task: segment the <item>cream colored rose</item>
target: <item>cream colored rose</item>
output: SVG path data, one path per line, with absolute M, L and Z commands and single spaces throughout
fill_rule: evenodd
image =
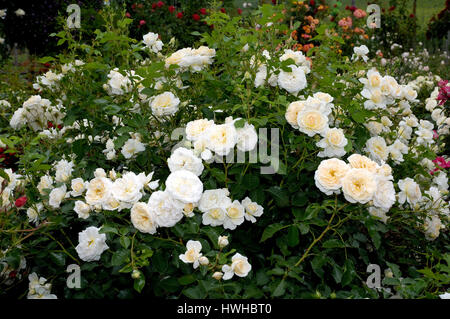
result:
M 345 198 L 350 202 L 354 203 L 358 202 L 363 204 L 369 202 L 372 198 L 377 189 L 377 184 L 375 175 L 368 170 L 363 168 L 351 168 L 347 173 L 341 180 L 343 193 Z
M 290 103 L 286 111 L 285 116 L 285 117 L 287 121 L 293 128 L 298 129 L 299 127 L 297 121 L 298 113 L 304 109 L 305 107 L 305 101 L 297 101 Z
M 326 160 L 322 161 L 316 171 L 314 177 L 316 186 L 323 192 L 328 195 L 330 195 L 333 193 L 340 193 L 341 181 L 346 174 L 350 168 L 344 161 L 334 158 Z
M 201 136 L 202 136 L 205 131 L 212 126 L 214 126 L 214 121 L 205 119 L 198 119 L 200 120 L 195 120 L 188 123 L 186 127 L 186 138 L 191 141 L 196 141 Z
M 89 182 L 85 198 L 87 203 L 90 205 L 101 205 L 109 198 L 111 193 L 112 183 L 109 179 L 102 177 L 98 178 L 95 178 Z
M 232 263 L 231 268 L 234 272 L 234 274 L 240 277 L 244 277 L 248 275 L 248 274 L 252 268 L 247 258 L 243 256 L 238 253 L 236 253 L 232 258 Z
M 152 234 L 156 233 L 157 225 L 155 218 L 152 212 L 149 208 L 147 204 L 142 202 L 138 202 L 133 205 L 131 211 L 131 219 L 133 226 L 141 232 L 146 233 Z
M 373 70 L 369 70 L 367 74 L 368 82 L 369 86 L 373 88 L 375 88 L 380 87 L 382 80 L 382 78 L 380 74 L 376 70 L 372 69 Z
M 178 65 L 184 57 L 188 56 L 193 54 L 193 49 L 191 48 L 184 48 L 180 50 L 179 50 L 174 53 L 169 57 L 165 60 L 165 64 L 167 68 L 171 65 Z
M 366 169 L 372 173 L 376 173 L 378 169 L 378 164 L 367 157 L 363 155 L 357 154 L 351 154 L 353 155 L 349 156 L 347 160 L 352 168 L 361 168 Z
M 298 113 L 297 122 L 300 131 L 306 134 L 311 137 L 317 134 L 324 134 L 328 128 L 328 117 L 321 112 L 316 110 L 310 109 L 305 109 Z
M 207 148 L 213 151 L 218 155 L 228 155 L 232 148 L 236 145 L 238 136 L 234 124 L 223 124 L 221 125 L 216 125 L 209 128 L 205 134 L 207 146 Z
M 386 144 L 386 142 L 383 137 L 379 136 L 377 136 L 370 138 L 366 143 L 366 149 L 365 149 L 369 154 L 371 158 L 379 162 L 385 161 L 388 159 L 389 153 L 389 149 Z

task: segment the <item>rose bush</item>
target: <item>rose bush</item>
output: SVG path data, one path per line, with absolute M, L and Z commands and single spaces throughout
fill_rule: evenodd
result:
M 11 150 L 21 149 L 17 170 L 0 169 L 1 201 L 1 294 L 9 297 L 50 298 L 130 298 L 142 295 L 170 298 L 388 298 L 394 295 L 406 298 L 436 298 L 449 284 L 450 259 L 447 227 L 449 222 L 447 163 L 444 139 L 449 134 L 450 120 L 446 104 L 448 83 L 440 83 L 433 77 L 425 95 L 419 96 L 415 83 L 402 81 L 390 74 L 378 59 L 357 59 L 331 49 L 343 40 L 332 33 L 333 25 L 322 24 L 315 31 L 320 45 L 308 50 L 308 56 L 293 50 L 288 26 L 277 22 L 284 17 L 281 6 L 264 5 L 247 17 L 231 17 L 216 8 L 204 20 L 215 29 L 197 35 L 199 44 L 178 50 L 170 43 L 162 41 L 155 31 L 136 40 L 127 36 L 130 22 L 125 12 L 108 6 L 102 13 L 105 23 L 91 43 L 76 41 L 68 28 L 54 35 L 69 48 L 58 56 L 44 58 L 56 67 L 36 79 L 33 92 L 1 112 L 9 127 L 1 131 L 0 141 Z M 378 264 L 384 271 L 382 288 L 372 289 L 366 285 L 368 264 Z M 81 267 L 81 288 L 66 287 L 67 266 L 73 263 Z

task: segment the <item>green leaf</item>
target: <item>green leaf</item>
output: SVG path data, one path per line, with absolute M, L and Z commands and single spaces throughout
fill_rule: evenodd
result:
M 112 257 L 111 262 L 113 266 L 119 266 L 125 263 L 126 263 L 127 259 L 129 256 L 129 251 L 124 249 L 116 252 Z
M 190 274 L 191 275 L 186 275 L 179 278 L 178 279 L 179 284 L 182 285 L 188 285 L 196 281 L 197 280 L 194 276 Z
M 298 192 L 300 193 L 296 193 L 292 198 L 292 205 L 295 206 L 304 206 L 308 203 L 308 199 L 307 194 L 303 192 Z
M 342 248 L 346 247 L 345 243 L 337 239 L 332 239 L 325 241 L 322 245 L 323 248 Z
M 66 261 L 66 255 L 63 253 L 55 252 L 51 252 L 50 255 L 50 259 L 52 259 L 55 263 L 57 265 L 61 267 L 65 265 Z
M 109 226 L 105 225 L 103 226 L 102 226 L 99 232 L 100 233 L 113 233 L 118 235 L 119 234 L 117 229 L 114 227 Z
M 286 284 L 285 280 L 281 280 L 275 289 L 272 294 L 273 297 L 279 297 L 283 295 L 284 295 L 286 288 Z
M 281 224 L 277 223 L 276 224 L 272 224 L 266 227 L 262 235 L 260 242 L 263 242 L 270 238 L 277 232 L 282 229 L 288 227 Z
M 299 230 L 297 226 L 295 225 L 289 226 L 287 238 L 287 242 L 289 246 L 294 247 L 299 244 Z
M 134 282 L 134 289 L 140 293 L 145 285 L 145 278 L 144 274 L 141 273 L 139 278 L 135 279 Z
M 131 241 L 129 237 L 126 237 L 124 236 L 120 238 L 120 243 L 126 250 L 130 245 Z
M 206 297 L 206 292 L 203 287 L 199 286 L 195 286 L 197 287 L 193 287 L 185 289 L 184 289 L 182 293 L 189 298 L 194 299 L 202 299 Z
M 284 189 L 282 189 L 278 186 L 273 186 L 266 190 L 266 191 L 273 195 L 275 201 L 278 207 L 287 207 L 289 204 L 289 197 Z
M 244 120 L 246 119 L 240 119 L 234 122 L 235 129 L 236 128 L 240 128 L 244 127 L 246 121 Z

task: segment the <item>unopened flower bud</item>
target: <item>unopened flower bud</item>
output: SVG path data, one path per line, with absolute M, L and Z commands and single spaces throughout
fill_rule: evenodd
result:
M 141 272 L 139 270 L 135 269 L 136 270 L 133 270 L 131 277 L 134 279 L 139 279 L 141 275 Z
M 212 276 L 213 278 L 217 280 L 221 280 L 223 276 L 223 273 L 221 272 L 215 272 Z
M 220 248 L 224 248 L 225 247 L 229 244 L 228 237 L 229 236 L 219 236 L 218 239 L 218 244 Z
M 203 256 L 199 258 L 199 261 L 200 265 L 201 265 L 205 266 L 209 264 L 209 259 L 207 257 Z

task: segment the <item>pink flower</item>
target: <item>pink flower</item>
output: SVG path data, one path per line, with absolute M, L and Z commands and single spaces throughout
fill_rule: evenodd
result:
M 352 25 L 352 21 L 351 17 L 345 17 L 347 18 L 342 18 L 338 23 L 339 26 L 343 27 L 347 26 L 345 27 L 351 27 Z
M 450 168 L 450 160 L 448 161 L 444 160 L 446 159 L 441 156 L 439 156 L 431 162 L 436 163 L 438 167 L 443 168 Z
M 433 130 L 433 139 L 437 139 L 439 136 L 436 131 L 437 130 Z
M 353 13 L 353 15 L 357 18 L 362 18 L 366 16 L 366 12 L 364 10 L 360 9 L 356 9 Z
M 140 24 L 141 27 L 143 25 L 146 24 L 146 21 L 144 20 L 140 20 L 139 24 Z

